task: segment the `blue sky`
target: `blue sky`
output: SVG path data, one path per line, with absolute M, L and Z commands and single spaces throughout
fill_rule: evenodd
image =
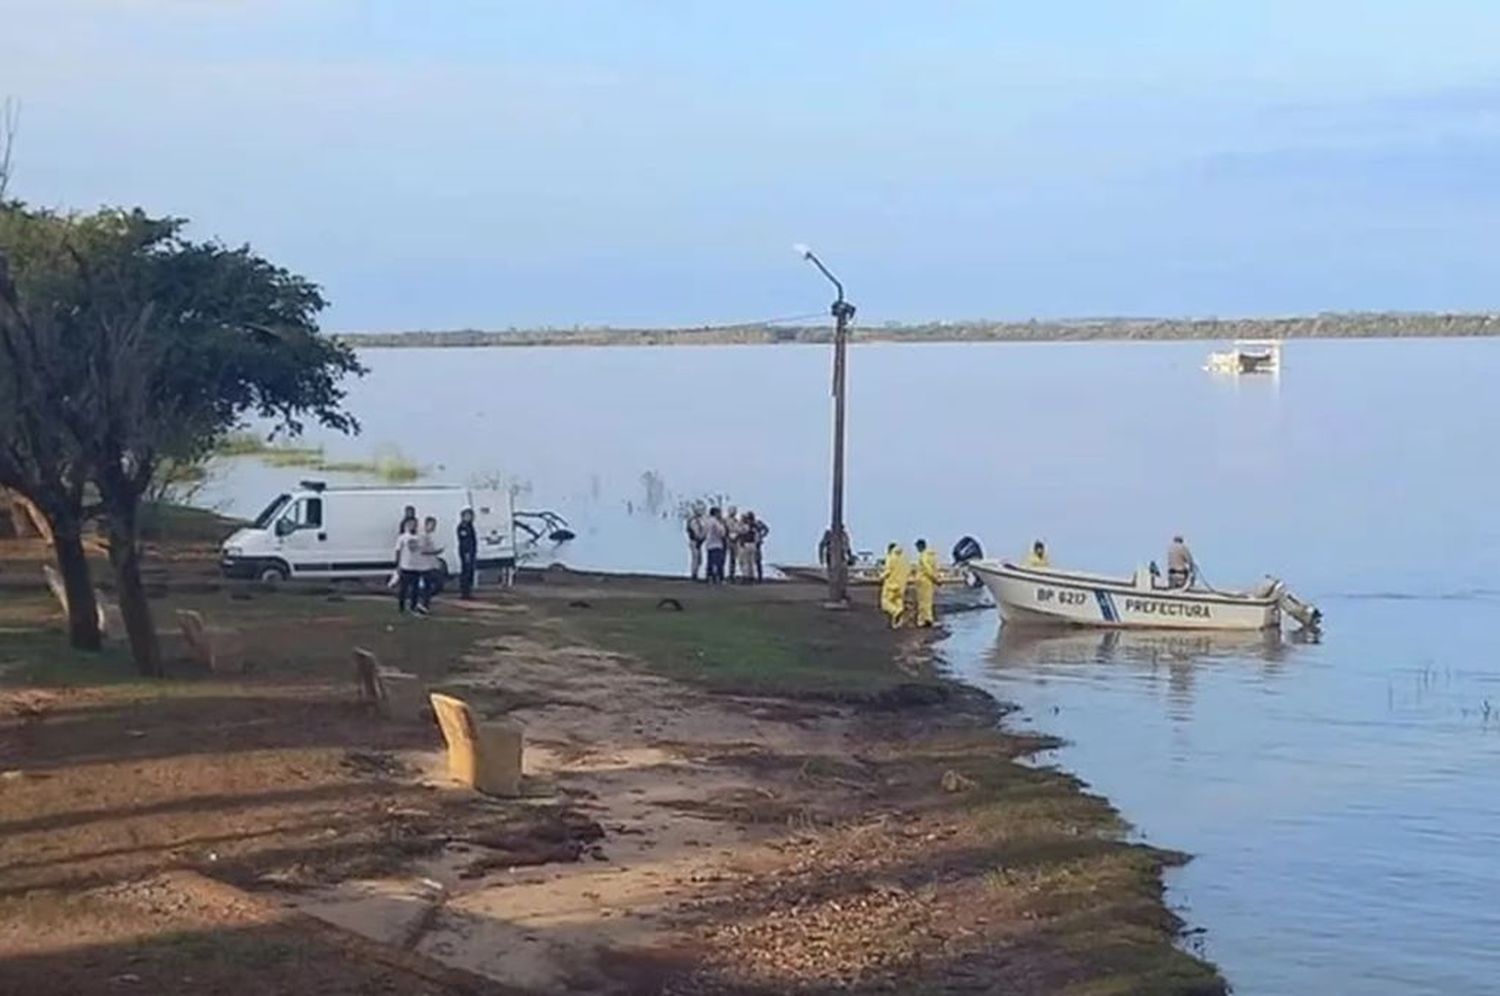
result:
M 727 322 L 819 311 L 828 294 L 788 247 L 811 242 L 847 280 L 863 321 L 981 317 L 1260 314 L 1356 309 L 1492 309 L 1500 304 L 1500 4 L 1489 0 L 1361 0 L 958 2 L 792 2 L 368 0 L 0 0 L 0 90 L 24 104 L 14 194 L 37 203 L 81 208 L 125 202 L 194 219 L 196 234 L 246 242 L 323 284 L 334 303 L 325 323 L 335 330 Z

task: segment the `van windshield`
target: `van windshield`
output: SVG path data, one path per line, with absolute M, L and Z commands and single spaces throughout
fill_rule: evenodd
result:
M 291 496 L 287 494 L 280 494 L 253 520 L 253 528 L 260 529 L 267 528 L 286 504 Z

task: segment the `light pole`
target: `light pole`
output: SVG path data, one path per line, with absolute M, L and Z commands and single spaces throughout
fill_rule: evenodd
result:
M 834 286 L 837 296 L 830 309 L 835 321 L 833 385 L 834 409 L 834 430 L 830 537 L 827 568 L 830 604 L 840 606 L 847 604 L 848 555 L 844 522 L 844 501 L 846 362 L 848 324 L 857 309 L 845 299 L 843 285 L 810 248 L 804 245 L 796 245 L 794 250 L 803 258 L 814 265 Z

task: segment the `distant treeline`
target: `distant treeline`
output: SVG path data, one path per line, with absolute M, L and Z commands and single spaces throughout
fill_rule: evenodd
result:
M 988 321 L 954 321 L 853 327 L 857 341 L 917 342 L 1288 339 L 1299 338 L 1464 337 L 1500 335 L 1500 314 L 1450 313 L 1341 313 L 1302 317 L 1226 319 L 1214 318 L 1176 319 L 1111 318 L 1074 320 Z M 833 333 L 829 326 L 751 324 L 731 327 L 681 328 L 608 328 L 418 331 L 395 333 L 351 333 L 338 337 L 357 348 L 516 346 L 620 346 L 827 343 Z

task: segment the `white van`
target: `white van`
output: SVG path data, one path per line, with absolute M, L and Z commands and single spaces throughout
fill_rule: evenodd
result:
M 444 549 L 441 559 L 443 572 L 451 577 L 459 571 L 456 530 L 462 509 L 474 510 L 478 569 L 514 568 L 516 560 L 508 495 L 498 491 L 476 491 L 460 486 L 366 487 L 327 486 L 317 481 L 304 481 L 298 490 L 278 495 L 252 523 L 231 535 L 222 545 L 221 572 L 228 577 L 277 581 L 292 578 L 348 579 L 387 576 L 394 568 L 398 530 L 406 506 L 413 506 L 419 519 L 437 518 L 437 534 Z

